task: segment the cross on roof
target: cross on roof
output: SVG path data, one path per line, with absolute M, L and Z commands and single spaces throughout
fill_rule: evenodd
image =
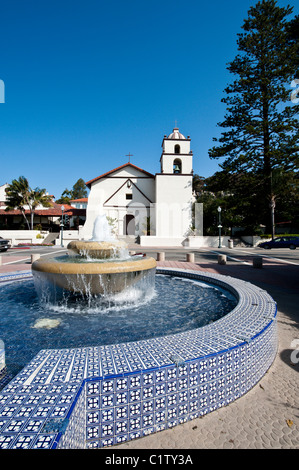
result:
M 130 162 L 130 157 L 134 155 L 130 154 L 130 151 L 129 154 L 125 156 L 129 157 L 129 164 Z

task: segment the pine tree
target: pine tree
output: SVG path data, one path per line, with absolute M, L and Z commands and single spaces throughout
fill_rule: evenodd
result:
M 79 178 L 77 182 L 73 185 L 72 193 L 72 197 L 73 199 L 77 199 L 86 198 L 87 196 L 87 192 L 86 185 L 83 179 L 81 178 Z
M 295 77 L 298 64 L 299 45 L 294 35 L 289 34 L 289 23 L 286 18 L 294 11 L 292 7 L 279 8 L 274 0 L 262 0 L 250 9 L 242 27 L 244 32 L 238 35 L 238 48 L 240 52 L 228 66 L 228 70 L 237 77 L 225 90 L 226 95 L 222 100 L 227 106 L 227 113 L 223 122 L 217 125 L 226 129 L 219 139 L 212 139 L 220 144 L 209 150 L 210 159 L 225 157 L 225 161 L 219 165 L 226 171 L 239 173 L 254 172 L 260 176 L 264 189 L 263 211 L 272 214 L 266 223 L 271 229 L 274 237 L 274 220 L 275 194 L 272 182 L 272 173 L 275 168 L 286 171 L 299 169 L 299 147 L 298 143 L 299 127 L 297 116 L 298 107 L 290 101 L 290 84 Z
M 65 189 L 62 194 L 60 198 L 56 201 L 56 203 L 61 204 L 70 204 L 70 200 L 77 199 L 85 198 L 89 195 L 88 194 L 84 180 L 80 177 L 75 184 L 73 186 L 72 190 Z

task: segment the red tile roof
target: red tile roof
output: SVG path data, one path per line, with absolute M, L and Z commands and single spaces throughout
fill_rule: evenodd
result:
M 88 198 L 80 198 L 78 199 L 73 199 L 69 201 L 71 202 L 87 202 L 88 200 Z
M 70 216 L 75 215 L 85 215 L 86 211 L 85 209 L 78 209 L 68 204 L 58 204 L 52 201 L 51 203 L 52 207 L 41 209 L 34 210 L 34 214 L 40 216 L 44 216 L 49 217 L 56 216 L 58 217 L 62 215 L 62 211 L 61 207 L 64 206 L 64 210 L 63 213 Z M 0 209 L 0 215 L 21 215 L 21 210 L 13 210 L 5 211 L 4 209 Z M 28 215 L 30 214 L 30 210 L 25 210 L 25 214 Z

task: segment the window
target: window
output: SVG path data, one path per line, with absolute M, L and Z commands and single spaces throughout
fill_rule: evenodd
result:
M 180 154 L 180 145 L 178 144 L 176 144 L 174 148 L 175 152 L 175 154 Z
M 132 193 L 127 193 L 126 196 L 126 200 L 132 200 L 133 196 Z

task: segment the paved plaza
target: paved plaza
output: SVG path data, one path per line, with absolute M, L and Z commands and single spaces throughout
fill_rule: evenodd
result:
M 272 366 L 259 383 L 245 395 L 227 406 L 216 410 L 204 416 L 158 433 L 116 446 L 120 449 L 279 449 L 299 449 L 299 399 L 298 394 L 299 350 L 299 250 L 264 251 L 259 249 L 238 248 L 234 249 L 205 249 L 195 250 L 195 260 L 193 264 L 186 261 L 187 250 L 153 249 L 142 250 L 138 245 L 129 247 L 139 252 L 146 252 L 155 256 L 158 251 L 165 251 L 165 261 L 158 261 L 159 266 L 175 267 L 212 272 L 239 278 L 253 283 L 268 291 L 278 305 L 278 336 L 279 340 L 277 356 Z M 1 255 L 0 273 L 31 270 L 31 254 L 38 251 L 34 250 L 11 250 Z M 56 256 L 64 250 L 59 247 L 38 249 L 42 256 Z M 263 266 L 260 270 L 252 266 L 253 256 L 263 256 Z M 218 253 L 227 254 L 227 262 L 224 266 L 217 263 Z

